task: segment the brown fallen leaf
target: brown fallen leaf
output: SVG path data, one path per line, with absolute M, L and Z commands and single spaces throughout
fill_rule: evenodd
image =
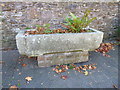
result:
M 59 70 L 57 69 L 55 69 L 55 71 L 58 75 L 59 74 Z
M 54 68 L 58 69 L 61 67 L 57 66 Z
M 19 88 L 15 85 L 11 86 L 10 85 L 9 90 L 17 90 Z
M 109 55 L 107 55 L 105 56 L 110 58 L 112 56 Z
M 77 71 L 87 76 L 89 74 L 91 74 L 87 71 L 88 69 L 91 70 L 96 69 L 96 66 L 94 66 L 98 64 L 90 64 L 86 65 L 76 66 L 75 64 L 71 64 L 69 65 L 58 65 L 54 67 L 56 68 L 52 68 L 54 69 L 52 70 L 58 74 L 62 74 L 60 73 L 65 72 L 69 69 L 75 70 L 75 73 Z M 61 76 L 61 78 L 65 80 L 67 77 L 68 76 Z M 68 72 L 68 74 L 69 74 L 69 73 Z
M 101 43 L 99 48 L 94 51 L 99 52 L 103 54 L 103 56 L 109 57 L 111 56 L 105 54 L 107 53 L 114 48 L 112 43 Z
M 81 69 L 80 71 L 79 69 L 78 72 L 82 73 Z
M 66 65 L 65 69 L 68 70 L 68 66 Z
M 62 72 L 66 72 L 66 70 L 62 69 Z
M 82 68 L 82 70 L 86 70 L 86 68 Z
M 28 81 L 31 81 L 32 79 L 32 77 L 29 77 L 29 76 L 25 78 L 27 82 Z
M 80 69 L 83 69 L 82 66 L 79 66 Z
M 61 69 L 57 71 L 60 73 L 63 71 Z
M 66 80 L 68 77 L 69 76 L 63 75 L 62 74 L 61 79 Z
M 96 66 L 92 66 L 92 69 L 96 69 L 97 67 Z
M 83 65 L 85 68 L 89 66 L 87 65 Z
M 91 71 L 93 69 L 91 65 L 88 67 Z
M 22 64 L 23 67 L 27 66 L 27 64 Z

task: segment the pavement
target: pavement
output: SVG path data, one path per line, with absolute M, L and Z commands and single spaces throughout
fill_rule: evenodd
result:
M 114 46 L 115 50 L 111 50 L 108 54 L 112 56 L 110 58 L 106 57 L 99 53 L 92 51 L 93 52 L 88 52 L 90 53 L 89 60 L 88 62 L 80 63 L 75 64 L 78 65 L 83 65 L 96 63 L 97 65 L 95 70 L 93 70 L 89 71 L 89 75 L 87 76 L 78 72 L 74 70 L 69 70 L 68 69 L 69 73 L 65 72 L 59 75 L 52 71 L 53 67 L 38 68 L 37 61 L 35 58 L 29 58 L 25 56 L 21 56 L 18 51 L 19 50 L 12 50 L 2 51 L 2 58 L 3 62 L 2 69 L 2 87 L 4 88 L 8 88 L 13 85 L 15 85 L 20 88 L 113 88 L 113 85 L 116 85 L 118 88 L 118 46 Z M 26 77 L 28 76 L 32 77 L 32 80 L 28 83 L 26 82 L 25 77 Z M 62 75 L 66 75 L 69 77 L 65 80 L 64 80 L 59 77 Z M 26 64 L 26 66 L 21 65 L 23 64 Z

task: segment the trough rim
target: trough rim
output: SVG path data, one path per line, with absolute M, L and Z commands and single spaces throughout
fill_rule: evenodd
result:
M 74 35 L 79 34 L 93 34 L 100 33 L 105 34 L 103 32 L 92 28 L 87 28 L 93 31 L 95 32 L 89 32 L 75 33 L 62 33 L 48 34 L 37 34 L 31 35 L 33 34 L 25 35 L 24 36 L 25 31 L 35 31 L 37 29 L 35 29 L 22 30 L 19 32 L 18 33 L 16 36 L 17 37 L 20 35 L 27 37 L 28 36 L 45 36 L 58 35 L 69 35 L 73 34 L 71 35 L 76 34 Z

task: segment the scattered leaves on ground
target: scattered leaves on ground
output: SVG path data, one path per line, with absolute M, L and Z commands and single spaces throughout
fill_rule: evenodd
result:
M 88 74 L 89 76 L 89 72 L 86 70 L 92 70 L 96 69 L 96 65 L 95 67 L 96 64 L 91 64 L 85 65 L 77 66 L 74 64 L 69 64 L 65 65 L 58 65 L 53 68 L 53 71 L 58 74 L 60 74 L 67 71 L 69 69 L 71 69 L 79 72 L 87 76 Z M 65 80 L 67 80 L 65 79 L 68 78 L 63 75 L 60 77 Z
M 99 52 L 103 54 L 103 56 L 110 57 L 112 56 L 109 55 L 105 53 L 107 53 L 111 50 L 114 49 L 113 45 L 115 44 L 112 43 L 101 43 L 99 48 L 94 51 Z

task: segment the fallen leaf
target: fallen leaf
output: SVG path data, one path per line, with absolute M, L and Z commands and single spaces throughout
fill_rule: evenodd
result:
M 93 69 L 91 65 L 88 67 L 91 71 Z
M 92 66 L 93 69 L 96 69 L 98 67 Z
M 57 69 L 61 67 L 57 66 L 55 68 Z
M 61 79 L 66 80 L 68 77 L 69 76 L 63 75 L 62 74 Z
M 87 76 L 88 75 L 88 71 L 86 71 L 83 73 Z
M 59 74 L 59 70 L 57 69 L 55 69 L 55 71 L 58 75 Z
M 79 69 L 78 72 L 82 73 L 81 69 L 80 71 Z
M 27 66 L 27 64 L 22 64 L 23 67 Z
M 68 66 L 66 65 L 65 69 L 68 70 Z
M 86 70 L 86 68 L 81 69 L 84 70 Z
M 82 66 L 79 66 L 80 69 L 82 69 Z
M 62 72 L 66 72 L 66 70 L 62 69 Z
M 61 73 L 63 71 L 61 69 L 57 72 Z
M 88 66 L 86 65 L 82 65 L 86 68 Z
M 25 78 L 27 81 L 31 81 L 32 79 L 32 77 L 29 77 L 29 76 Z

